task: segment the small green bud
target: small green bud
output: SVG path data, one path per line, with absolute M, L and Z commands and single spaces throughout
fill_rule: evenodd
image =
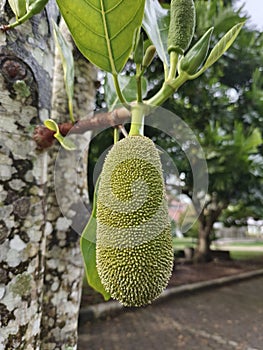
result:
M 154 45 L 150 45 L 146 50 L 143 60 L 142 65 L 145 68 L 147 68 L 151 63 L 154 57 L 156 51 L 156 47 Z
M 187 53 L 180 61 L 179 64 L 179 71 L 184 71 L 191 75 L 194 74 L 203 63 L 207 56 L 208 51 L 212 34 L 214 28 L 212 26 L 201 38 Z
M 196 18 L 195 8 L 193 0 L 171 0 L 171 8 L 170 23 L 168 35 L 168 52 L 174 51 L 179 54 L 183 54 L 185 50 L 189 47 L 193 37 L 195 26 L 195 16 Z

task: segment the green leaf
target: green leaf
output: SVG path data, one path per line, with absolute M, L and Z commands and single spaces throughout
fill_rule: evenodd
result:
M 136 98 L 136 92 L 137 86 L 136 77 L 132 76 L 120 75 L 119 77 L 119 81 L 120 87 L 125 98 L 127 102 L 131 102 L 135 100 Z M 119 100 L 115 90 L 114 81 L 111 74 L 107 73 L 105 79 L 105 83 L 104 88 L 106 93 L 105 94 L 105 100 L 109 110 L 115 109 L 116 105 L 120 104 L 120 100 Z M 147 80 L 143 77 L 141 77 L 142 85 L 142 98 L 146 97 L 147 93 Z
M 182 70 L 189 74 L 194 74 L 203 63 L 206 59 L 209 48 L 211 38 L 212 34 L 214 28 L 212 26 L 196 43 L 179 62 L 179 71 Z
M 56 138 L 63 148 L 69 151 L 72 151 L 76 149 L 76 147 L 74 143 L 68 138 L 67 137 L 63 137 L 60 133 L 57 133 L 53 136 Z
M 53 28 L 56 45 L 57 45 L 61 59 L 64 73 L 64 79 L 66 91 L 68 99 L 69 111 L 71 121 L 74 122 L 73 109 L 74 82 L 74 60 L 71 47 L 69 46 L 67 42 L 64 38 L 59 28 L 56 23 L 52 20 L 53 24 Z
M 219 41 L 212 50 L 210 54 L 207 59 L 203 68 L 206 69 L 214 64 L 228 49 L 232 44 L 238 35 L 244 24 L 244 22 L 237 24 L 228 31 Z
M 16 16 L 17 19 L 21 17 L 26 14 L 27 10 L 26 9 L 26 0 L 8 0 L 8 2 L 12 10 Z
M 57 124 L 54 120 L 50 119 L 48 119 L 44 121 L 44 125 L 50 130 L 54 131 L 55 132 L 59 132 L 59 128 Z
M 96 244 L 86 237 L 86 233 L 91 237 L 93 232 L 96 237 L 96 220 L 92 215 L 89 221 L 83 232 L 80 243 L 81 245 L 81 249 L 84 261 L 86 275 L 88 283 L 93 289 L 102 294 L 105 300 L 110 300 L 110 293 L 106 292 L 102 284 L 97 270 L 96 263 Z
M 245 140 L 243 147 L 246 151 L 248 153 L 255 153 L 258 151 L 258 147 L 262 145 L 262 137 L 259 129 L 257 128 L 255 128 L 252 132 Z
M 143 21 L 143 26 L 148 36 L 156 48 L 157 54 L 164 64 L 168 66 L 169 56 L 167 50 L 167 41 L 170 19 L 170 11 L 166 9 L 162 8 L 158 0 L 146 0 L 145 11 Z
M 102 69 L 115 75 L 122 70 L 129 57 L 133 45 L 134 33 L 137 28 L 141 26 L 144 10 L 145 0 L 61 0 L 57 0 L 58 5 L 78 48 L 87 59 Z
M 85 266 L 85 270 L 87 279 L 89 285 L 98 292 L 102 294 L 105 300 L 110 299 L 110 293 L 106 292 L 104 287 L 101 282 L 97 269 L 96 264 L 96 231 L 97 227 L 96 218 L 96 208 L 97 196 L 98 184 L 99 180 L 98 179 L 95 189 L 94 193 L 93 206 L 93 210 L 89 220 L 81 235 L 80 244 L 81 250 L 83 257 Z
M 67 137 L 63 137 L 60 132 L 59 128 L 57 124 L 54 120 L 50 119 L 48 119 L 44 121 L 44 125 L 50 130 L 54 131 L 55 132 L 54 137 L 56 138 L 63 148 L 69 151 L 72 151 L 76 149 L 76 147 L 74 143 Z

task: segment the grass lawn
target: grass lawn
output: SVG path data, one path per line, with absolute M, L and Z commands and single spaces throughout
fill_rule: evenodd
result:
M 263 257 L 263 252 L 245 251 L 230 251 L 230 255 L 232 259 L 237 260 L 245 260 L 258 258 Z
M 187 247 L 195 247 L 196 245 L 197 240 L 194 238 L 185 237 L 187 238 L 181 238 L 173 237 L 173 246 L 175 250 L 179 250 L 183 249 Z
M 230 255 L 232 259 L 237 260 L 245 260 L 254 259 L 258 258 L 263 257 L 263 250 L 262 252 L 256 251 L 247 251 L 246 248 L 247 247 L 249 248 L 254 246 L 257 247 L 263 247 L 263 241 L 258 240 L 260 241 L 236 242 L 231 242 L 227 243 L 227 245 L 230 249 Z M 177 250 L 182 250 L 187 247 L 195 247 L 197 242 L 197 239 L 193 238 L 185 237 L 187 238 L 181 238 L 173 237 L 173 244 L 174 250 L 179 251 Z M 244 250 L 235 250 L 236 245 L 237 246 L 244 247 Z M 233 250 L 231 250 L 231 246 L 233 246 Z

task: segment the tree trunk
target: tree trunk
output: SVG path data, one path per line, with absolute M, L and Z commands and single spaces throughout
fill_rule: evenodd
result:
M 194 255 L 194 262 L 198 263 L 201 262 L 207 262 L 211 261 L 211 253 L 210 246 L 211 242 L 210 240 L 210 236 L 212 229 L 212 227 L 208 226 L 203 226 L 201 222 L 198 234 L 198 242 Z
M 53 46 L 50 34 L 50 26 L 46 14 L 55 9 L 51 0 L 46 11 L 16 29 L 5 33 L 0 32 L 0 127 L 1 131 L 0 150 L 0 250 L 0 308 L 1 318 L 0 349 L 40 349 L 40 330 L 44 268 L 43 259 L 45 248 L 45 203 L 44 188 L 47 177 L 47 157 L 45 153 L 38 152 L 32 138 L 33 126 L 49 113 L 51 97 L 51 78 L 53 62 Z M 11 11 L 6 1 L 1 0 L 0 5 L 0 23 L 7 23 L 10 19 L 7 14 L 11 15 Z
M 44 303 L 41 329 L 42 349 L 64 349 L 68 348 L 77 349 L 77 327 L 83 275 L 83 263 L 79 245 L 80 235 L 88 219 L 88 211 L 83 203 L 87 205 L 87 151 L 90 138 L 89 132 L 84 135 L 78 135 L 74 142 L 79 144 L 77 150 L 84 149 L 82 153 L 78 151 L 70 152 L 55 146 L 49 152 L 50 157 L 49 161 L 48 198 L 47 224 L 50 229 L 47 239 L 47 247 L 45 255 L 45 276 Z M 75 60 L 74 113 L 78 118 L 94 111 L 96 69 L 83 58 L 73 45 Z M 61 60 L 56 49 L 53 87 L 52 118 L 61 123 L 69 120 L 68 107 L 63 78 Z M 63 20 L 59 27 L 70 42 L 71 40 Z
M 227 207 L 227 203 L 218 204 L 215 200 L 210 203 L 206 205 L 206 206 L 201 213 L 198 219 L 199 221 L 198 244 L 195 250 L 194 257 L 194 262 L 208 262 L 212 259 L 210 247 L 211 243 L 211 236 L 214 224 L 218 219 L 223 209 Z

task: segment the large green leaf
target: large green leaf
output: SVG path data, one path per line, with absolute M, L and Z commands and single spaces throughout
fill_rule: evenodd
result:
M 141 26 L 144 10 L 145 0 L 57 0 L 58 5 L 77 46 L 85 57 L 100 68 L 113 74 L 120 72 L 127 61 L 132 48 L 134 33 L 137 28 Z
M 156 48 L 157 54 L 164 64 L 168 66 L 167 38 L 168 34 L 170 18 L 169 13 L 171 12 L 168 10 L 163 8 L 157 0 L 146 0 L 145 11 L 143 21 L 143 26 L 148 36 Z
M 97 228 L 96 217 L 96 207 L 98 184 L 99 180 L 98 180 L 95 188 L 93 202 L 93 210 L 89 220 L 81 235 L 80 244 L 82 254 L 84 261 L 85 269 L 87 280 L 89 285 L 98 292 L 102 294 L 105 300 L 110 299 L 110 295 L 105 289 L 101 282 L 97 269 L 96 264 L 96 232 Z

